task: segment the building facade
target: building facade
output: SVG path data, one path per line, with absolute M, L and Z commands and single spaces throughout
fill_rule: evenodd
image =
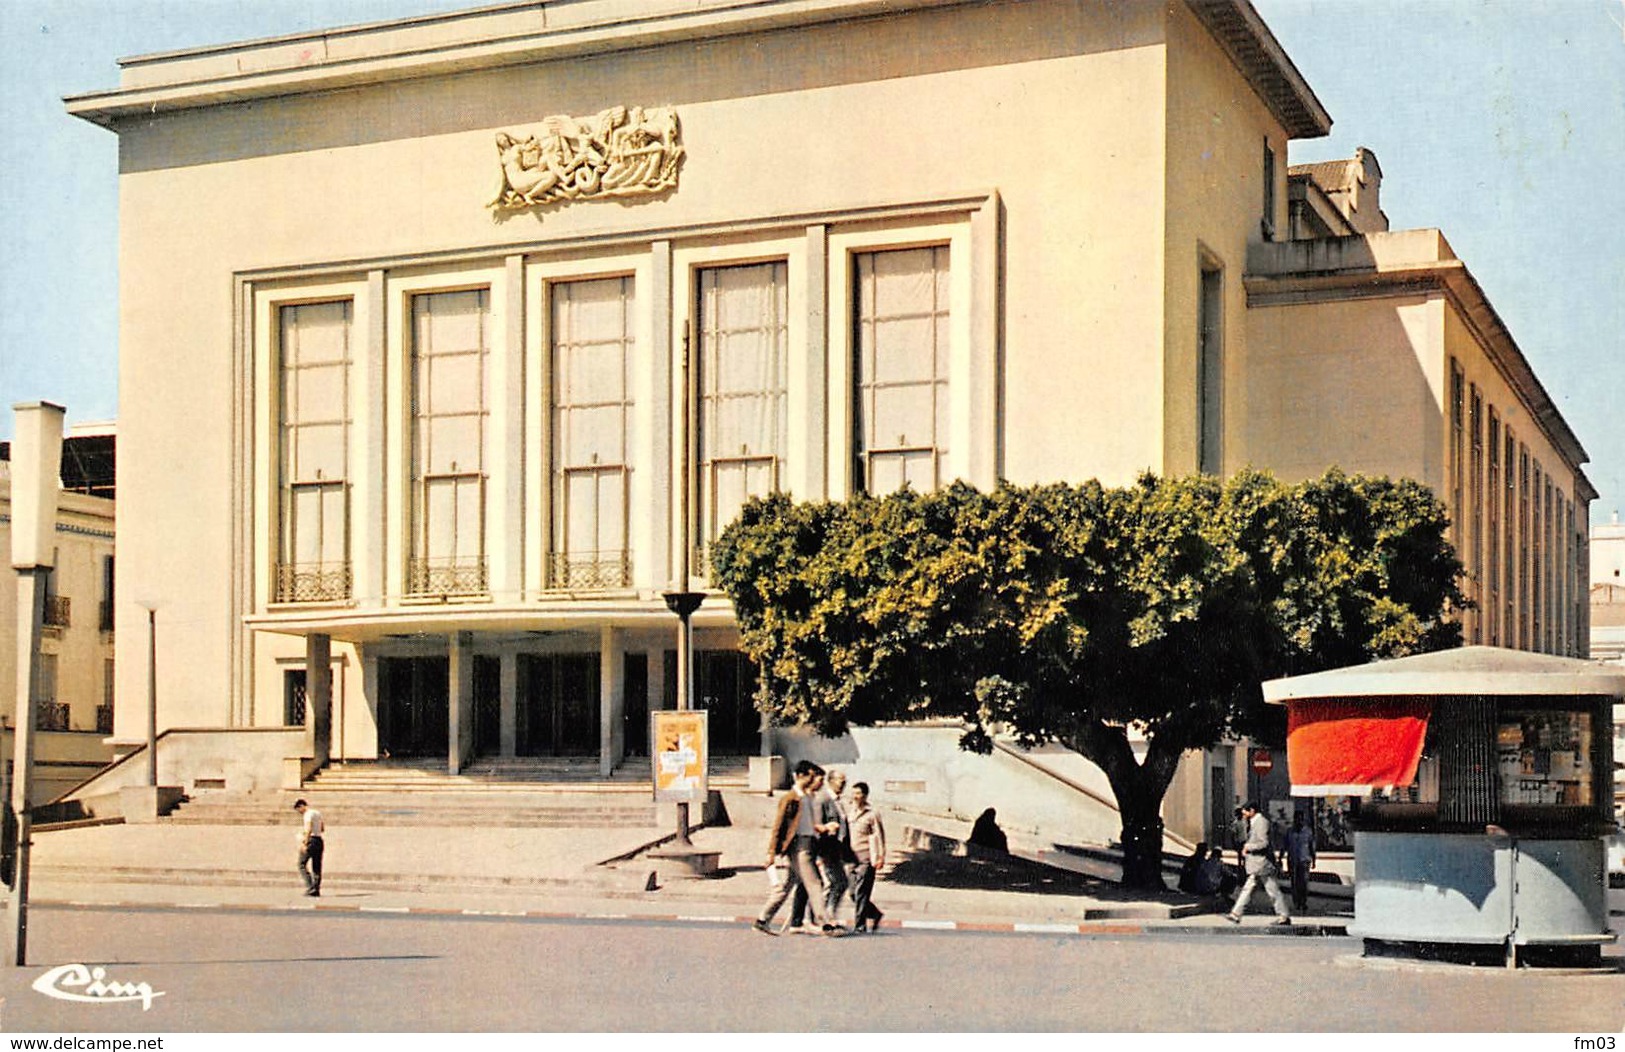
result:
M 64 435 L 53 572 L 46 576 L 46 600 L 41 642 L 42 699 L 36 718 L 40 798 L 71 787 L 113 758 L 107 739 L 112 733 L 116 676 L 113 614 L 115 578 L 114 428 L 108 424 L 71 426 Z M 6 733 L 0 740 L 0 758 L 11 764 L 10 735 L 16 721 L 17 589 L 9 584 L 0 590 L 0 722 Z M 11 512 L 9 443 L 0 443 L 0 551 L 10 553 Z
M 1335 177 L 1287 169 L 1288 143 L 1327 134 L 1331 119 L 1248 3 L 1220 0 L 1084 5 L 1068 1 L 536 2 L 125 60 L 119 89 L 68 99 L 68 109 L 121 139 L 121 595 L 150 594 L 159 605 L 160 726 L 311 726 L 317 759 L 443 755 L 454 772 L 481 755 L 583 755 L 607 771 L 644 752 L 648 710 L 673 704 L 675 624 L 661 593 L 707 586 L 705 548 L 747 497 L 779 489 L 808 500 L 964 479 L 976 485 L 1267 467 L 1292 478 L 1341 467 L 1416 476 L 1449 499 L 1484 616 L 1467 614 L 1474 638 L 1557 652 L 1579 646 L 1585 456 L 1467 272 L 1436 232 L 1390 233 L 1376 203 L 1376 158 L 1362 153 Z M 759 721 L 726 599 L 713 595 L 695 615 L 697 700 L 711 711 L 714 756 L 783 749 Z M 144 639 L 119 607 L 121 653 Z M 123 689 L 143 689 L 141 662 L 123 661 Z M 118 738 L 138 738 L 136 714 L 119 714 Z

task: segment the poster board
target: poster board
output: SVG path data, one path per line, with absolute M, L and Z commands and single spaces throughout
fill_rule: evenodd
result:
M 651 713 L 651 752 L 654 800 L 703 803 L 708 792 L 708 712 L 704 710 L 657 710 Z

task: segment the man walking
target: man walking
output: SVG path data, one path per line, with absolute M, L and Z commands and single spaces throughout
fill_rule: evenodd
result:
M 856 860 L 852 873 L 852 896 L 855 910 L 854 932 L 877 929 L 883 914 L 870 900 L 877 872 L 885 863 L 885 834 L 879 813 L 869 806 L 869 788 L 866 782 L 854 783 L 849 816 L 850 844 Z
M 810 908 L 816 921 L 821 920 L 823 934 L 836 935 L 843 933 L 824 912 L 823 890 L 816 863 L 817 839 L 820 831 L 817 816 L 816 794 L 822 786 L 825 771 L 817 765 L 802 759 L 794 769 L 792 789 L 780 799 L 770 833 L 767 866 L 771 870 L 781 856 L 787 860 L 785 879 L 774 886 L 757 920 L 753 922 L 754 929 L 764 934 L 775 935 L 770 923 L 786 900 L 801 886 L 807 889 Z
M 1271 925 L 1288 927 L 1291 923 L 1286 903 L 1279 886 L 1277 869 L 1270 850 L 1270 827 L 1268 819 L 1260 813 L 1256 803 L 1250 802 L 1241 808 L 1247 834 L 1241 849 L 1246 878 L 1225 918 L 1234 924 L 1239 924 L 1255 888 L 1261 881 L 1278 917 Z
M 305 883 L 307 896 L 319 897 L 322 878 L 325 826 L 321 812 L 309 806 L 304 799 L 298 799 L 293 806 L 302 819 L 299 843 L 298 869 Z
M 1308 878 L 1315 861 L 1314 829 L 1310 828 L 1302 811 L 1294 815 L 1293 826 L 1286 835 L 1286 854 L 1291 882 L 1293 907 L 1299 913 L 1306 911 L 1308 898 Z
M 826 898 L 825 913 L 829 922 L 837 921 L 840 901 L 848 889 L 847 867 L 852 857 L 847 817 L 841 797 L 846 785 L 845 775 L 839 769 L 830 769 L 826 775 L 824 787 L 814 795 L 818 835 L 816 856 Z M 792 896 L 789 930 L 792 934 L 804 933 L 808 895 L 818 889 L 802 886 Z

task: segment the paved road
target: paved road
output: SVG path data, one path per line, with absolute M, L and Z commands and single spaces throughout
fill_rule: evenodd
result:
M 1330 938 L 1264 939 L 1147 935 L 1120 938 L 914 931 L 830 940 L 813 937 L 767 938 L 737 926 L 621 920 L 557 921 L 361 914 L 335 915 L 172 910 L 126 911 L 39 909 L 32 914 L 35 966 L 0 976 L 6 1031 L 266 1031 L 847 1030 L 1210 1030 L 1365 1031 L 1494 1030 L 1618 1033 L 1625 1022 L 1625 974 L 1564 974 L 1361 961 L 1353 940 Z M 144 982 L 163 994 L 144 1012 L 139 1003 L 77 1004 L 47 998 L 29 985 L 52 965 L 105 965 L 107 981 Z M 818 973 L 831 977 L 825 1001 L 782 997 L 782 976 Z M 1247 1015 L 1249 1001 L 1266 1006 L 1262 1019 Z

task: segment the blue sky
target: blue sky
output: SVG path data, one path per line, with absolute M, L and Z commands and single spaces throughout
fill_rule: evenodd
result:
M 1592 508 L 1595 522 L 1625 503 L 1625 241 L 1625 0 L 1254 0 L 1257 7 L 1335 120 L 1330 138 L 1293 144 L 1292 163 L 1349 156 L 1357 145 L 1374 149 L 1384 169 L 1383 206 L 1395 227 L 1440 227 L 1478 279 L 1592 459 L 1587 472 L 1602 495 Z M 473 6 L 472 0 L 0 0 L 0 376 L 0 437 L 9 435 L 11 403 L 44 398 L 67 405 L 70 424 L 116 417 L 116 139 L 111 133 L 65 115 L 61 96 L 116 86 L 118 57 Z

